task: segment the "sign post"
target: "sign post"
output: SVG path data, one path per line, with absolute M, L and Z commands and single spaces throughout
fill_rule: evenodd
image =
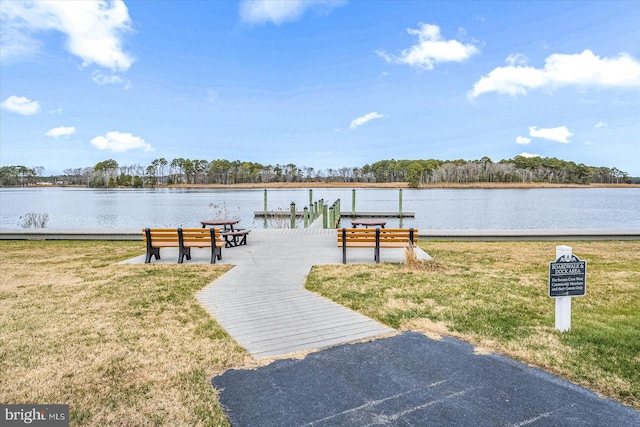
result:
M 556 299 L 555 314 L 555 328 L 561 332 L 568 331 L 571 327 L 571 298 L 574 296 L 584 296 L 586 293 L 586 261 L 582 261 L 576 256 L 572 254 L 572 247 L 561 245 L 556 247 L 556 261 L 550 263 L 549 274 L 549 296 Z

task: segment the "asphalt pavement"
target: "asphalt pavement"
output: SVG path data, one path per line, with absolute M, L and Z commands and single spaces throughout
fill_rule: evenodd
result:
M 594 426 L 640 427 L 640 412 L 612 400 L 599 397 L 596 393 L 538 369 L 497 354 L 475 354 L 472 345 L 448 336 L 439 342 L 416 332 L 405 332 L 392 337 L 363 343 L 342 345 L 307 355 L 305 359 L 281 359 L 259 369 L 230 370 L 212 379 L 212 384 L 220 392 L 220 401 L 233 426 L 297 426 L 474 426 L 551 426 L 576 427 Z

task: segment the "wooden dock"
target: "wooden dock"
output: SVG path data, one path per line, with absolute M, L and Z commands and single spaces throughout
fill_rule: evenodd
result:
M 392 212 L 388 211 L 384 212 L 362 211 L 350 212 L 352 211 L 345 211 L 341 212 L 341 217 L 375 218 L 386 218 L 415 217 L 415 212 L 410 211 L 396 212 Z M 274 211 L 254 211 L 254 216 L 258 218 L 265 217 L 283 217 L 287 218 L 291 215 L 290 211 L 280 210 Z M 295 213 L 296 217 L 304 217 L 304 211 L 296 211 Z
M 410 211 L 396 212 L 381 212 L 375 211 L 377 212 L 369 211 L 371 212 L 363 211 L 358 211 L 354 212 L 348 211 L 341 212 L 341 217 L 348 217 L 371 218 L 390 218 L 411 217 L 415 217 L 415 212 Z

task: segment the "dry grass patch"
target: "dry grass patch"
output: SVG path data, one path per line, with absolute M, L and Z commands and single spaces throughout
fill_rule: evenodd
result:
M 411 270 L 416 271 L 435 272 L 442 271 L 442 266 L 437 260 L 433 259 L 419 259 L 416 255 L 415 251 L 410 247 L 406 247 L 405 252 L 406 266 Z
M 421 331 L 433 337 L 448 335 L 459 337 L 487 351 L 498 352 L 542 368 L 640 409 L 640 269 L 640 241 L 595 241 L 591 242 L 570 242 L 574 253 L 588 262 L 587 297 L 573 299 L 572 330 L 561 334 L 554 327 L 554 300 L 548 297 L 548 269 L 555 256 L 555 242 L 423 242 L 419 243 L 437 262 L 435 268 L 417 268 L 413 264 L 341 265 L 315 267 L 307 280 L 307 288 L 395 328 Z
M 226 266 L 196 265 L 116 265 L 118 261 L 140 254 L 144 249 L 139 242 L 6 242 L 0 242 L 0 357 L 0 401 L 4 403 L 65 403 L 70 405 L 71 424 L 96 426 L 113 425 L 226 425 L 227 421 L 209 382 L 212 376 L 250 361 L 250 357 L 212 319 L 193 297 L 196 292 L 228 270 Z

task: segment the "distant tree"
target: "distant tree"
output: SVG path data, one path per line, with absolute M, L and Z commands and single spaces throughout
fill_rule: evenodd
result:
M 164 177 L 165 169 L 168 164 L 167 160 L 165 158 L 161 158 L 156 161 L 158 161 L 160 177 L 160 184 L 163 184 L 164 182 Z
M 134 185 L 135 177 L 140 177 L 145 185 L 189 183 L 208 183 L 229 184 L 240 183 L 309 181 L 328 182 L 336 181 L 347 182 L 407 182 L 412 188 L 425 183 L 522 182 L 575 183 L 579 184 L 632 182 L 628 174 L 616 168 L 594 167 L 554 158 L 516 156 L 512 159 L 505 159 L 496 163 L 486 156 L 476 160 L 400 159 L 386 159 L 362 166 L 320 169 L 306 166 L 301 168 L 292 163 L 270 165 L 238 160 L 217 159 L 210 161 L 196 159 L 174 158 L 170 164 L 163 158 L 155 159 L 146 168 L 138 164 L 127 166 L 110 159 L 98 163 L 92 168 L 65 169 L 64 182 L 73 184 L 86 183 L 91 186 Z M 0 185 L 30 185 L 42 174 L 40 168 L 28 168 L 24 166 L 2 166 L 0 170 Z M 169 166 L 168 176 L 165 181 L 165 166 Z
M 280 166 L 281 165 L 276 164 L 276 165 L 273 169 L 276 178 L 276 182 L 282 182 L 283 170 Z
M 409 187 L 413 188 L 417 188 L 419 187 L 423 171 L 422 165 L 417 161 L 411 163 L 408 167 L 407 176 L 407 180 Z
M 185 159 L 183 158 L 174 158 L 171 163 L 171 169 L 172 181 L 175 185 L 183 182 L 184 167 Z
M 154 160 L 155 164 L 152 161 L 152 165 L 150 165 L 146 168 L 144 184 L 149 187 L 155 187 L 157 183 L 157 168 L 158 162 Z
M 18 172 L 16 166 L 4 166 L 0 168 L 0 184 L 4 186 L 13 186 L 18 184 Z
M 112 159 L 108 159 L 97 163 L 93 168 L 96 175 L 92 179 L 89 186 L 98 187 L 106 187 L 104 186 L 112 187 L 116 187 L 116 179 L 118 168 L 118 162 Z

